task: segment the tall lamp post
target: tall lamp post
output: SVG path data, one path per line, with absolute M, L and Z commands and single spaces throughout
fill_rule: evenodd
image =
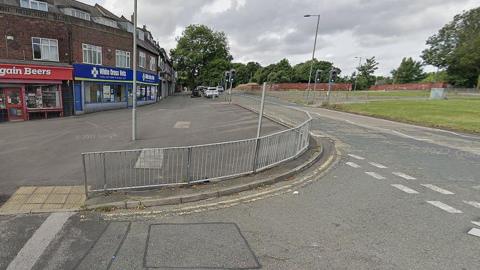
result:
M 136 140 L 137 127 L 136 116 L 136 105 L 137 99 L 136 101 L 137 87 L 137 0 L 134 0 L 134 16 L 133 20 L 134 25 L 133 36 L 133 79 L 132 100 L 132 141 Z
M 356 76 L 355 78 L 354 91 L 358 90 L 357 89 L 358 75 L 358 73 L 360 71 L 357 70 Z M 355 57 L 355 59 L 359 59 L 359 66 L 357 67 L 360 67 L 362 62 L 362 57 Z
M 303 16 L 306 18 L 315 17 L 317 17 L 317 24 L 316 28 L 314 46 L 312 56 L 312 61 L 309 74 L 309 79 L 308 83 L 306 100 L 308 104 L 309 97 L 309 94 L 311 85 L 311 81 L 312 77 L 314 62 L 315 58 L 316 46 L 317 42 L 318 34 L 320 19 L 320 15 L 312 15 L 308 14 Z

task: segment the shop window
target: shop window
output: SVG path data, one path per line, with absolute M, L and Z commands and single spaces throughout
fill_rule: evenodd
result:
M 139 67 L 144 68 L 146 68 L 146 53 L 144 52 L 139 52 Z
M 50 39 L 34 37 L 32 39 L 33 60 L 54 61 L 59 61 L 58 45 L 58 41 L 55 39 Z
M 116 66 L 120 68 L 130 68 L 130 52 L 120 50 L 116 50 Z
M 111 84 L 89 83 L 85 83 L 85 103 L 109 103 L 124 102 L 126 101 L 125 90 L 125 85 L 121 84 Z
M 98 65 L 102 65 L 102 47 L 86 44 L 82 44 L 83 56 L 83 63 L 87 64 Z
M 43 86 L 28 85 L 26 88 L 27 107 L 30 109 L 42 109 L 61 108 L 61 101 L 60 103 L 61 95 L 57 85 Z

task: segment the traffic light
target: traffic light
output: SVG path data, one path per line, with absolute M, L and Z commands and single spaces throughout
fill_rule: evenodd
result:
M 340 72 L 337 68 L 332 68 L 331 72 L 331 76 L 330 77 L 332 82 L 335 82 L 337 79 Z
M 229 71 L 225 71 L 225 82 L 228 82 L 230 78 L 230 72 Z
M 233 82 L 235 78 L 236 72 L 233 68 L 230 72 L 231 74 L 231 78 L 232 82 Z

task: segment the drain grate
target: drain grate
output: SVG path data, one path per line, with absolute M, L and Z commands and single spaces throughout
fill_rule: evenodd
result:
M 150 226 L 147 244 L 147 248 L 144 259 L 144 267 L 149 268 L 153 268 L 200 269 L 258 269 L 261 267 L 256 257 L 250 248 L 246 240 L 241 233 L 237 225 L 233 223 L 202 223 L 198 224 L 154 224 Z

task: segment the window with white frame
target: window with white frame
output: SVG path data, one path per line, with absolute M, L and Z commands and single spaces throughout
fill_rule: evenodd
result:
M 86 12 L 79 10 L 75 9 L 71 9 L 71 15 L 78 18 L 85 20 L 90 21 L 90 14 Z
M 98 65 L 102 65 L 102 47 L 92 45 L 88 44 L 82 44 L 83 56 L 83 63 L 87 64 Z
M 37 10 L 44 11 L 48 11 L 48 4 L 45 2 L 33 0 L 20 0 L 20 6 L 24 8 L 34 9 Z
M 55 39 L 51 39 L 34 37 L 33 36 L 32 40 L 33 60 L 54 61 L 59 61 L 58 42 L 59 41 Z
M 156 69 L 156 61 L 155 57 L 151 56 L 150 57 L 150 63 L 149 61 L 150 66 L 151 67 L 149 67 L 151 71 L 155 71 Z
M 116 28 L 118 28 L 118 23 L 115 21 L 107 18 L 101 17 L 94 17 L 92 18 L 94 22 L 111 27 Z
M 141 52 L 140 50 L 139 55 L 139 67 L 144 68 L 146 68 L 146 54 L 145 52 Z
M 143 31 L 139 30 L 137 30 L 137 34 L 139 39 L 140 40 L 144 41 L 145 39 L 145 33 Z
M 130 68 L 130 52 L 120 50 L 116 50 L 116 67 L 125 68 Z

